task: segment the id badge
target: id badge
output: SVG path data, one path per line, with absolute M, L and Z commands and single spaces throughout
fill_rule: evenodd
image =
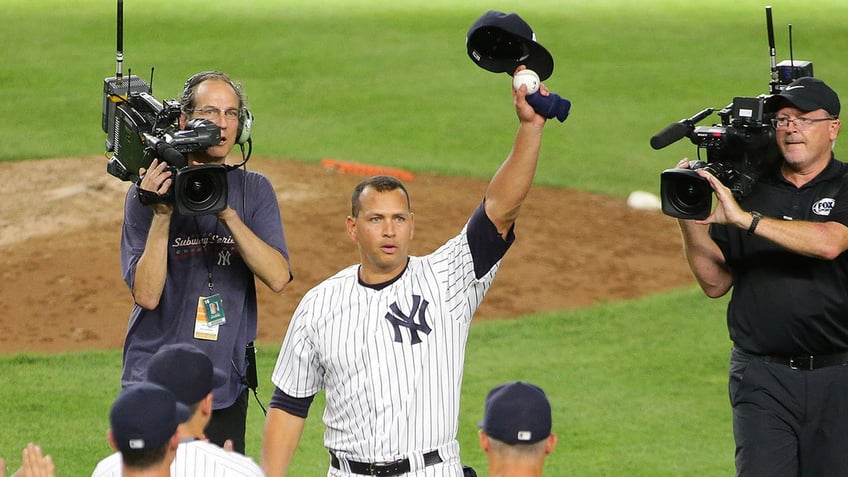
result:
M 220 294 L 216 294 L 209 297 L 203 298 L 203 305 L 204 305 L 207 318 L 207 323 L 212 326 L 222 325 L 222 324 L 226 323 L 226 319 L 223 306 L 222 298 Z
M 215 296 L 209 297 L 199 297 L 197 302 L 196 317 L 194 333 L 194 338 L 199 339 L 213 341 L 217 341 L 218 338 L 220 325 L 224 323 L 225 319 L 223 313 L 222 301 L 219 295 L 216 295 L 218 300 L 214 300 Z M 210 323 L 209 317 L 214 314 L 219 316 L 215 322 Z

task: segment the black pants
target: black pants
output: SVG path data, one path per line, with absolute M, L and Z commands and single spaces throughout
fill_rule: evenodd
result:
M 731 357 L 729 377 L 729 395 L 733 410 L 733 427 L 736 444 L 736 468 L 738 477 L 815 477 L 848 476 L 848 365 L 831 366 L 813 370 L 798 370 L 734 349 Z
M 248 402 L 248 390 L 246 389 L 236 400 L 232 406 L 222 409 L 214 410 L 210 421 L 205 430 L 205 433 L 210 442 L 222 446 L 227 439 L 233 440 L 234 451 L 245 454 L 245 442 L 246 422 Z

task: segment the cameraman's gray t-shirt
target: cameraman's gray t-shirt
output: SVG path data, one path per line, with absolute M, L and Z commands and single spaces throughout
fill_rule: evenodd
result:
M 135 304 L 131 312 L 124 347 L 122 385 L 145 379 L 148 359 L 163 345 L 178 342 L 191 343 L 207 353 L 216 367 L 228 374 L 229 380 L 223 387 L 214 389 L 214 408 L 230 407 L 246 387 L 241 380 L 246 371 L 245 349 L 247 344 L 255 339 L 257 331 L 257 304 L 254 275 L 244 262 L 231 235 L 215 215 L 185 216 L 174 211 L 169 232 L 167 276 L 159 306 L 153 310 L 145 310 Z M 288 258 L 280 211 L 275 191 L 266 177 L 256 172 L 237 169 L 227 173 L 228 203 L 259 238 Z M 137 263 L 144 250 L 153 211 L 139 202 L 135 184 L 127 192 L 121 246 L 121 262 L 124 281 L 132 290 Z M 220 293 L 227 323 L 219 326 L 216 340 L 195 338 L 195 326 L 199 297 L 206 297 Z M 209 289 L 210 271 L 213 288 Z

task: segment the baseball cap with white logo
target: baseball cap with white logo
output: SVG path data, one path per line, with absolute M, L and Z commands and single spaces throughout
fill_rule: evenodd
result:
M 467 55 L 480 67 L 496 73 L 506 72 L 511 75 L 518 66 L 522 64 L 535 71 L 543 82 L 550 77 L 554 68 L 554 61 L 550 53 L 537 41 L 536 36 L 529 24 L 516 13 L 506 13 L 491 9 L 479 17 L 471 26 L 466 37 Z
M 542 389 L 530 383 L 517 381 L 503 384 L 492 389 L 487 395 L 483 420 L 479 422 L 479 427 L 490 437 L 502 442 L 513 445 L 518 444 L 530 444 L 538 442 L 548 437 L 551 432 L 551 409 L 549 401 Z
M 794 81 L 778 94 L 771 96 L 766 102 L 766 112 L 775 112 L 788 104 L 806 112 L 824 109 L 830 115 L 835 118 L 839 116 L 841 107 L 839 98 L 835 91 L 818 78 L 812 77 L 803 77 Z
M 186 421 L 191 415 L 189 407 L 177 401 L 176 397 L 168 390 L 154 383 L 142 382 L 130 385 L 123 389 L 113 404 L 110 413 L 111 433 L 116 444 L 121 451 L 129 451 L 158 448 L 165 444 L 174 435 L 179 424 Z

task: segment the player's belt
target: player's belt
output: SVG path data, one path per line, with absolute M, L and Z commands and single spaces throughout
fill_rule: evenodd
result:
M 379 463 L 368 463 L 349 460 L 345 459 L 347 462 L 351 472 L 359 475 L 380 476 L 395 476 L 411 472 L 411 464 L 409 459 L 405 458 L 391 462 Z M 441 463 L 442 459 L 437 449 L 423 454 L 424 463 L 425 467 L 436 464 Z M 342 468 L 339 460 L 334 453 L 330 452 L 331 456 L 331 465 L 335 468 L 341 470 Z
M 848 364 L 848 353 L 837 353 L 839 354 L 819 355 L 785 356 L 766 356 L 764 361 L 785 365 L 793 369 L 802 370 L 813 370 L 821 368 Z

